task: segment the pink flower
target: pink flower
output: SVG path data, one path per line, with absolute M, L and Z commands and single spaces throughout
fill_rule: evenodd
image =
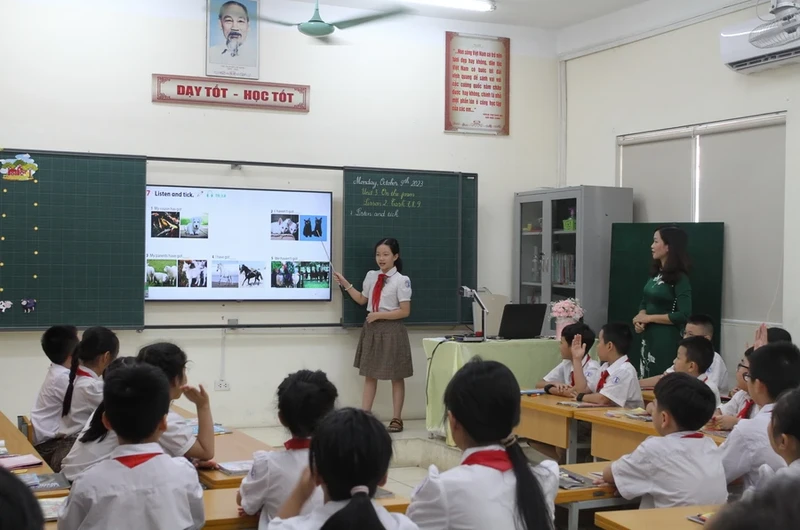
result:
M 578 300 L 572 298 L 550 303 L 551 315 L 556 318 L 570 318 L 576 320 L 578 320 L 584 316 L 584 311 Z

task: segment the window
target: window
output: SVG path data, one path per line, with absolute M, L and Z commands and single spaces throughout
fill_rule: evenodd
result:
M 785 114 L 773 115 L 618 137 L 618 185 L 634 188 L 634 222 L 725 222 L 722 316 L 726 320 L 782 322 L 785 161 L 786 157 Z

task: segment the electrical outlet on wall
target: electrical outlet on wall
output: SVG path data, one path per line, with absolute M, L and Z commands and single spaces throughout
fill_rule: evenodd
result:
M 230 385 L 226 380 L 220 379 L 221 380 L 216 380 L 214 383 L 214 390 L 217 391 L 229 391 L 231 390 Z

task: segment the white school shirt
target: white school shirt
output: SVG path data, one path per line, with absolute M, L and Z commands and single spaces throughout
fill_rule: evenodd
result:
M 72 482 L 76 480 L 78 476 L 97 464 L 108 459 L 119 444 L 116 433 L 112 431 L 107 432 L 103 440 L 84 443 L 81 439 L 90 426 L 91 421 L 90 417 L 67 456 L 63 459 L 61 472 Z M 163 433 L 158 442 L 168 456 L 179 457 L 184 456 L 197 440 L 192 427 L 181 415 L 171 411 L 167 414 L 167 430 Z
M 565 359 L 545 376 L 543 380 L 548 383 L 572 385 L 571 376 L 573 372 L 573 362 L 569 359 Z M 591 391 L 595 391 L 600 375 L 600 364 L 587 355 L 582 359 L 582 370 Z
M 728 496 L 726 479 L 720 452 L 715 442 L 710 437 L 682 438 L 695 432 L 677 432 L 663 437 L 657 436 L 649 437 L 631 453 L 612 463 L 611 467 L 615 484 L 621 496 L 627 499 L 641 498 L 640 509 L 661 508 L 681 506 L 720 504 L 725 503 Z
M 63 405 L 64 396 L 68 387 L 70 370 L 62 365 L 51 364 L 41 387 L 34 406 L 31 411 L 30 418 L 34 431 L 34 446 L 55 438 L 58 431 Z
M 796 460 L 787 466 L 776 471 L 766 464 L 762 465 L 759 471 L 759 476 L 758 489 L 762 489 L 771 481 L 776 479 L 789 478 L 793 480 L 797 480 L 800 479 L 800 460 Z M 748 497 L 755 492 L 755 488 L 747 490 L 744 497 Z
M 240 487 L 241 505 L 244 511 L 251 515 L 261 512 L 258 530 L 266 530 L 271 520 L 276 517 L 279 510 L 282 505 L 290 495 L 309 463 L 309 449 L 297 449 L 282 451 L 258 451 L 253 454 L 254 463 L 249 474 L 243 480 Z M 317 487 L 313 495 L 304 505 L 300 515 L 305 515 L 324 504 L 324 495 L 320 487 Z
M 721 405 L 720 391 L 716 385 L 707 374 L 698 375 L 698 379 L 706 384 L 712 391 L 714 395 L 715 399 L 715 407 L 719 408 Z
M 309 513 L 286 519 L 274 518 L 268 525 L 268 530 L 319 530 L 329 518 L 347 505 L 351 501 L 331 501 L 317 507 Z M 418 526 L 412 522 L 404 514 L 391 513 L 379 504 L 373 500 L 372 505 L 383 527 L 387 530 L 419 530 Z
M 609 374 L 607 378 L 604 386 L 599 392 L 620 407 L 631 408 L 643 407 L 644 404 L 636 370 L 628 360 L 628 356 L 626 355 L 621 357 L 609 366 L 609 363 L 604 363 L 601 368 L 601 378 L 602 372 L 607 370 Z
M 738 417 L 738 415 L 746 405 L 747 401 L 752 400 L 748 392 L 740 389 L 728 402 L 718 407 L 723 415 Z M 754 403 L 750 409 L 747 420 L 748 419 L 755 417 L 761 408 Z
M 410 279 L 397 271 L 396 266 L 386 273 L 387 277 L 382 288 L 379 306 L 379 312 L 387 312 L 397 310 L 400 306 L 400 302 L 410 301 L 412 294 Z M 372 293 L 381 272 L 376 270 L 368 272 L 364 280 L 362 287 L 362 294 L 367 300 L 366 306 L 368 311 L 372 312 Z
M 160 445 L 156 443 L 118 446 L 112 453 L 111 458 L 98 464 L 84 474 L 73 484 L 69 495 L 59 514 L 58 530 L 181 530 L 202 528 L 205 522 L 202 487 L 199 482 L 197 472 L 189 461 L 184 458 L 175 458 L 165 455 Z M 158 455 L 139 464 L 130 461 L 127 465 L 117 460 L 154 453 Z
M 407 513 L 408 517 L 423 530 L 452 530 L 495 529 L 512 530 L 519 527 L 516 503 L 516 479 L 513 469 L 503 472 L 483 465 L 461 465 L 441 473 L 436 466 L 432 465 L 427 478 L 413 491 Z M 540 465 L 531 467 L 542 488 L 551 518 L 554 514 L 554 502 L 559 486 L 559 467 L 554 461 L 544 461 Z M 506 451 L 500 444 L 465 450 L 461 462 L 472 454 L 483 451 Z
M 765 464 L 776 471 L 786 466 L 785 462 L 771 447 L 768 430 L 774 404 L 768 404 L 761 409 L 758 414 L 751 419 L 739 421 L 720 448 L 727 481 L 730 483 L 743 476 L 744 488 L 757 487 L 759 476 L 759 468 Z
M 726 364 L 719 353 L 715 352 L 713 361 L 706 373 L 711 381 L 713 382 L 721 393 L 729 393 L 729 376 Z M 664 375 L 675 372 L 674 367 L 670 366 L 664 373 Z
M 90 369 L 80 365 L 73 384 L 73 391 L 70 411 L 68 415 L 61 417 L 58 432 L 59 438 L 79 433 L 103 399 L 103 388 L 104 384 L 102 378 Z

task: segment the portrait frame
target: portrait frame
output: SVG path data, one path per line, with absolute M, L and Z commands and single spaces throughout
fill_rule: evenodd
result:
M 207 13 L 205 29 L 206 35 L 206 76 L 259 80 L 259 73 L 260 24 L 258 17 L 260 10 L 260 0 L 207 0 Z M 231 4 L 237 4 L 245 10 L 247 18 L 247 29 L 243 39 L 231 56 L 230 43 L 236 44 L 237 39 L 228 39 L 222 24 L 222 16 L 221 9 L 224 5 L 230 11 L 229 15 L 236 20 L 230 22 L 234 32 L 244 33 L 236 16 L 242 10 Z

